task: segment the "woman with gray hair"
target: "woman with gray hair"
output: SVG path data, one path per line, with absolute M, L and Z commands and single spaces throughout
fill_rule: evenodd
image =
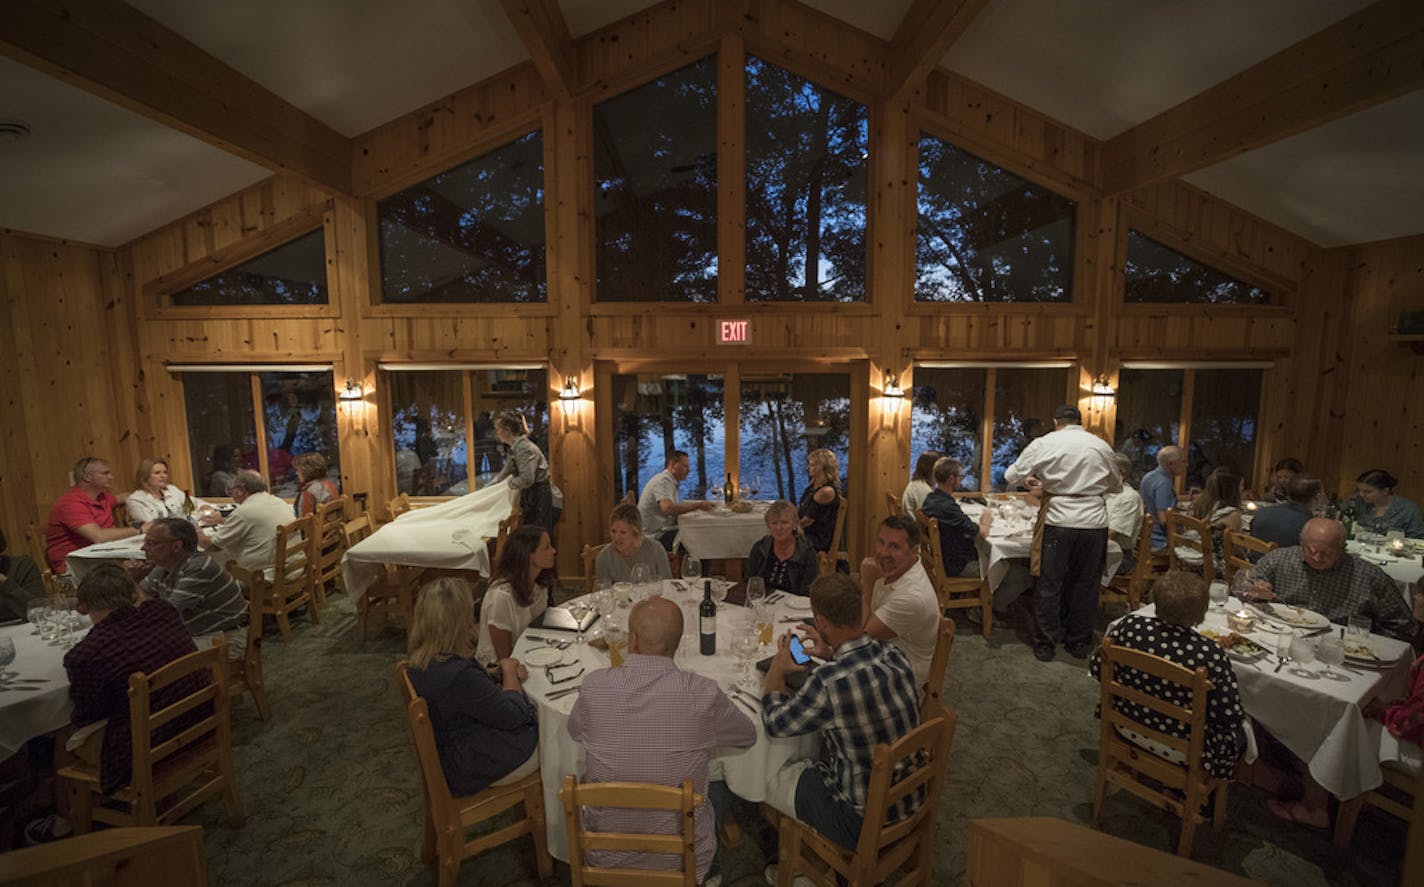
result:
M 777 500 L 766 511 L 765 520 L 769 533 L 754 544 L 747 558 L 746 577 L 761 577 L 769 590 L 781 590 L 800 596 L 809 596 L 810 585 L 818 573 L 817 554 L 801 531 L 796 507 L 787 500 Z

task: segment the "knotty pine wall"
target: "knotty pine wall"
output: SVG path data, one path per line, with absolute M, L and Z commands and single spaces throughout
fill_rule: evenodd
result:
M 551 461 L 566 498 L 561 557 L 564 573 L 576 573 L 580 545 L 601 540 L 612 496 L 609 374 L 661 366 L 728 373 L 776 367 L 849 371 L 859 405 L 853 427 L 865 440 L 848 467 L 852 552 L 866 550 L 882 490 L 901 490 L 909 476 L 909 409 L 884 411 L 878 391 L 887 370 L 909 388 L 915 359 L 1013 360 L 1070 359 L 1080 366 L 1078 395 L 1092 427 L 1111 434 L 1115 408 L 1090 402 L 1085 387 L 1100 373 L 1115 381 L 1122 359 L 1268 360 L 1256 474 L 1281 455 L 1298 455 L 1336 487 L 1346 444 L 1366 453 L 1342 426 L 1346 407 L 1403 430 L 1399 411 L 1354 394 L 1346 379 L 1376 366 L 1349 362 L 1348 323 L 1365 323 L 1364 306 L 1406 297 L 1379 280 L 1397 278 L 1407 250 L 1326 251 L 1184 184 L 1173 181 L 1114 199 L 1100 196 L 1100 143 L 951 72 L 935 71 L 914 95 L 885 98 L 884 43 L 833 18 L 786 0 L 680 1 L 655 6 L 576 41 L 579 87 L 573 96 L 551 95 L 528 62 L 401 117 L 354 141 L 355 197 L 332 197 L 278 175 L 111 252 L 6 235 L 0 284 L 12 321 L 0 335 L 1 367 L 14 377 L 0 449 L 5 530 L 39 519 L 66 485 L 67 464 L 85 451 L 109 455 L 126 476 L 143 454 L 167 454 L 177 483 L 192 483 L 180 386 L 167 363 L 331 362 L 338 386 L 349 376 L 373 392 L 359 408 L 338 410 L 343 485 L 381 502 L 395 492 L 386 381 L 376 369 L 380 361 L 548 362 L 551 387 L 573 375 L 585 394 L 575 413 L 552 408 Z M 871 125 L 869 303 L 861 305 L 744 304 L 742 300 L 742 61 L 747 51 L 868 103 Z M 596 304 L 592 301 L 592 104 L 719 50 L 719 306 Z M 544 130 L 549 304 L 541 306 L 378 304 L 374 201 L 536 129 Z M 927 305 L 914 303 L 915 147 L 922 130 L 1079 201 L 1074 301 L 1068 305 Z M 327 240 L 330 304 L 322 309 L 165 307 L 161 293 L 320 226 Z M 1121 272 L 1129 225 L 1246 279 L 1284 292 L 1282 305 L 1248 308 L 1122 304 Z M 716 347 L 713 319 L 750 316 L 755 340 L 747 350 Z M 73 341 L 98 343 L 91 363 L 63 363 Z M 1396 373 L 1411 365 L 1398 347 L 1389 352 Z M 736 451 L 736 428 L 728 418 L 728 451 Z

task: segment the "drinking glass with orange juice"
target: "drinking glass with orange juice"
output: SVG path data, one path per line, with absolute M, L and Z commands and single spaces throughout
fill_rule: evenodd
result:
M 627 640 L 627 633 L 625 628 L 618 622 L 610 619 L 606 621 L 604 632 L 609 651 L 611 667 L 619 667 L 623 664 Z
M 759 644 L 766 647 L 772 643 L 774 626 L 774 608 L 763 601 L 756 604 L 752 607 Z

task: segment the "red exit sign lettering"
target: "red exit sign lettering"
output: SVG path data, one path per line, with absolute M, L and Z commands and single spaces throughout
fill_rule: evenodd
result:
M 720 320 L 718 324 L 718 343 L 725 345 L 743 345 L 750 343 L 750 333 L 751 329 L 749 320 Z

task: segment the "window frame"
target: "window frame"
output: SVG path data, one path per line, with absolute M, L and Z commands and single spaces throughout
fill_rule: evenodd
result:
M 1114 267 L 1118 269 L 1110 300 L 1114 313 L 1136 316 L 1181 313 L 1197 314 L 1208 308 L 1214 316 L 1225 317 L 1251 316 L 1258 317 L 1285 317 L 1295 315 L 1296 284 L 1286 278 L 1276 276 L 1258 266 L 1236 258 L 1229 253 L 1204 246 L 1198 238 L 1185 236 L 1175 227 L 1134 207 L 1123 205 L 1119 214 L 1114 253 Z M 1209 303 L 1203 302 L 1130 302 L 1126 300 L 1125 270 L 1129 230 L 1134 230 L 1176 252 L 1267 293 L 1270 301 L 1264 304 Z

